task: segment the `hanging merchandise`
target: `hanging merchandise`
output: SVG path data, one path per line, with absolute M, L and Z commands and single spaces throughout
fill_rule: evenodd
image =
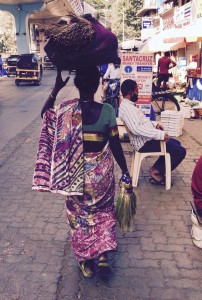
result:
M 116 208 L 116 218 L 121 231 L 126 232 L 131 231 L 133 230 L 134 220 L 136 212 L 136 205 L 137 199 L 135 194 L 133 191 L 133 189 L 130 178 L 124 175 L 123 175 L 121 179 L 119 184 L 120 188 L 120 190 L 117 201 Z
M 201 79 L 197 79 L 196 84 L 197 88 L 200 90 L 202 90 L 202 77 Z

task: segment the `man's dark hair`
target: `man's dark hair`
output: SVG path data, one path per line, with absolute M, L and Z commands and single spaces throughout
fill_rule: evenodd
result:
M 127 95 L 129 95 L 127 94 L 131 91 L 135 91 L 134 90 L 137 85 L 137 83 L 133 80 L 129 79 L 126 79 L 121 85 L 121 92 L 123 96 L 123 97 Z
M 96 92 L 98 88 L 100 82 L 100 78 L 101 76 L 97 66 L 94 67 L 82 68 L 77 69 L 74 81 L 75 86 L 77 87 L 79 91 L 83 91 L 87 92 L 91 91 Z
M 118 56 L 113 63 L 115 68 L 115 69 L 120 68 L 121 60 Z
M 164 55 L 167 57 L 170 57 L 170 52 L 168 51 L 166 51 Z

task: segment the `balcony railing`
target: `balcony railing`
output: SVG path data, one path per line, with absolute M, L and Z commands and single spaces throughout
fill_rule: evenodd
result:
M 161 4 L 159 10 L 158 11 L 159 15 L 163 15 L 164 14 L 168 11 L 174 7 L 173 4 L 173 2 L 169 2 L 171 3 L 165 3 Z

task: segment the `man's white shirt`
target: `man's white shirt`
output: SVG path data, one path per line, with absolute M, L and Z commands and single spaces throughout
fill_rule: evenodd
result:
M 134 104 L 134 103 L 127 99 L 123 99 L 119 108 L 119 116 L 126 125 L 130 131 L 131 135 L 130 142 L 134 149 L 137 151 L 148 141 L 153 140 L 164 140 L 164 132 L 161 130 L 156 128 L 157 122 L 153 122 L 148 119 Z
M 120 79 L 121 75 L 121 72 L 119 67 L 117 68 L 114 67 L 114 64 L 109 64 L 106 72 L 103 78 L 106 79 Z

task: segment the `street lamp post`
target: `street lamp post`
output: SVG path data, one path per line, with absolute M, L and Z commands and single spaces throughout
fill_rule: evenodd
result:
M 123 12 L 121 12 L 122 16 L 122 40 L 124 43 L 125 35 L 125 23 L 124 25 L 125 21 L 125 13 Z
M 125 36 L 125 15 L 123 11 L 122 15 L 123 13 L 123 36 L 122 37 L 124 42 Z

